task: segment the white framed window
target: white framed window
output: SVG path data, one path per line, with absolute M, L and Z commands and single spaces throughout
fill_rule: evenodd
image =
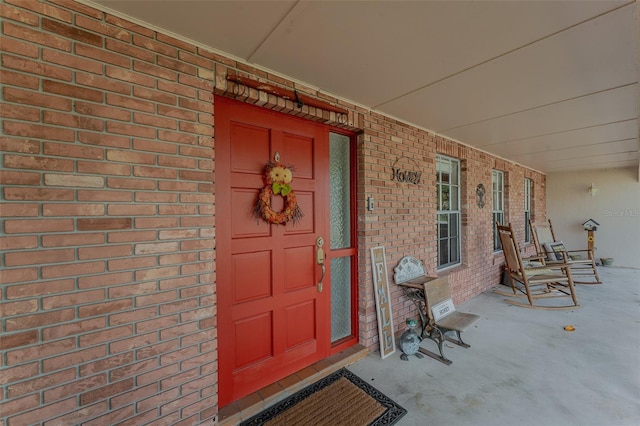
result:
M 504 172 L 497 170 L 492 170 L 492 181 L 493 217 L 494 239 L 494 251 L 500 251 L 502 248 L 497 230 L 496 223 L 503 225 L 504 223 Z
M 437 178 L 437 227 L 438 249 L 438 269 L 441 269 L 462 263 L 461 262 L 461 238 L 460 231 L 461 227 L 460 222 L 461 217 L 460 206 L 460 161 L 456 159 L 440 155 L 437 155 L 437 162 L 436 166 Z
M 532 180 L 528 178 L 524 178 L 524 215 L 525 237 L 525 243 L 531 243 L 531 231 L 530 227 L 531 211 L 531 198 L 532 184 Z

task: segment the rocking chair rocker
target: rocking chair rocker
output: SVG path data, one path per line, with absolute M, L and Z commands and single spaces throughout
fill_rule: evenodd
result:
M 602 284 L 596 266 L 593 250 L 588 249 L 578 250 L 566 250 L 562 241 L 557 240 L 550 220 L 546 222 L 535 223 L 530 221 L 533 239 L 536 250 L 539 256 L 543 257 L 543 262 L 547 265 L 551 265 L 563 263 L 571 265 L 571 270 L 573 275 L 576 279 L 573 284 Z M 571 259 L 570 254 L 586 253 L 587 259 Z M 588 277 L 588 281 L 581 280 Z
M 546 265 L 541 262 L 532 262 L 530 258 L 526 262 L 521 258 L 519 248 L 511 225 L 505 226 L 497 224 L 497 228 L 502 246 L 506 264 L 506 272 L 510 278 L 512 293 L 495 290 L 496 293 L 513 298 L 526 298 L 528 303 L 506 298 L 505 302 L 518 306 L 537 309 L 553 310 L 564 309 L 573 309 L 579 307 L 571 274 L 571 265 L 565 263 L 553 265 Z M 573 304 L 560 305 L 553 303 L 542 304 L 537 301 L 548 299 L 563 298 L 570 298 Z

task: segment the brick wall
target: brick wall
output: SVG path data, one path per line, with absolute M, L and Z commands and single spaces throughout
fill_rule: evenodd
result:
M 217 377 L 213 272 L 213 122 L 212 95 L 214 64 L 212 56 L 193 46 L 71 1 L 43 2 L 19 0 L 0 5 L 2 16 L 2 157 L 2 274 L 1 309 L 2 378 L 0 412 L 10 425 L 53 424 L 140 424 L 160 418 L 164 424 L 179 422 L 196 423 L 216 414 Z
M 290 81 L 73 1 L 6 0 L 0 7 L 2 26 L 0 77 L 2 81 L 1 193 L 0 390 L 0 415 L 9 425 L 36 424 L 200 424 L 217 414 L 217 342 L 215 294 L 215 208 L 213 92 L 305 118 L 358 131 L 358 199 L 360 343 L 377 350 L 377 328 L 369 249 L 377 244 L 386 246 L 389 275 L 401 257 L 409 254 L 422 259 L 430 273 L 436 273 L 435 158 L 438 153 L 462 160 L 463 265 L 447 270 L 458 304 L 499 282 L 501 255 L 492 253 L 491 168 L 506 171 L 508 217 L 523 240 L 522 179 L 529 176 L 534 182 L 533 218 L 545 217 L 545 176 Z M 227 74 L 250 76 L 337 104 L 349 110 L 346 118 L 227 83 Z M 415 307 L 392 285 L 395 329 L 402 330 L 405 317 L 416 316 Z M 407 167 L 423 172 L 418 185 L 390 180 L 392 165 L 401 158 Z M 476 206 L 475 186 L 482 182 L 488 191 L 484 210 Z M 368 195 L 376 199 L 376 209 L 369 213 L 364 205 Z

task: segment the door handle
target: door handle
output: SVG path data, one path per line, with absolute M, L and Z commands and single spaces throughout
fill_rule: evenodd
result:
M 316 263 L 321 266 L 321 276 L 319 281 L 317 285 L 318 292 L 323 292 L 323 281 L 326 273 L 325 258 L 324 249 L 323 251 L 324 240 L 321 236 L 316 239 Z

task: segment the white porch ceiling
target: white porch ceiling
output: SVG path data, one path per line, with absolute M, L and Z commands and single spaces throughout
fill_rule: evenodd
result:
M 88 4 L 131 18 L 260 68 L 264 68 L 393 117 L 544 172 L 639 166 L 639 9 L 636 0 L 578 1 L 285 1 L 97 0 Z

